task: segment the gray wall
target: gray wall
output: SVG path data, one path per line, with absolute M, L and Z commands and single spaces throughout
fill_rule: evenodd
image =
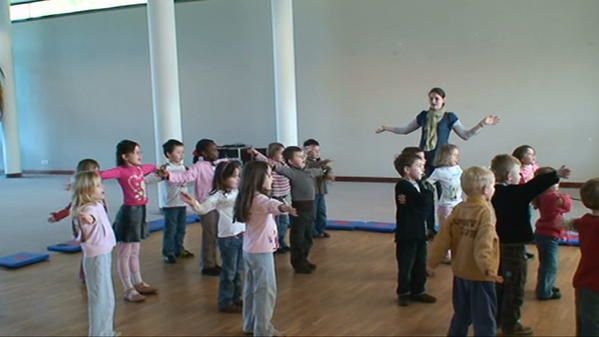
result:
M 338 175 L 375 176 L 394 176 L 391 160 L 402 147 L 418 143 L 419 131 L 409 136 L 375 135 L 374 130 L 380 123 L 402 125 L 427 106 L 426 92 L 435 85 L 447 90 L 449 110 L 456 112 L 467 127 L 476 124 L 486 113 L 501 115 L 501 125 L 486 129 L 468 143 L 453 135 L 451 141 L 462 147 L 462 165 L 488 165 L 493 154 L 508 152 L 524 142 L 536 147 L 541 165 L 570 164 L 574 170 L 573 180 L 582 180 L 598 174 L 597 135 L 599 112 L 595 93 L 599 76 L 599 24 L 594 15 L 599 12 L 599 2 L 591 0 L 562 0 L 492 1 L 300 0 L 294 1 L 298 103 L 300 138 L 315 137 L 323 144 L 323 153 L 335 159 Z M 149 162 L 154 159 L 147 28 L 145 8 L 131 8 L 14 24 L 14 44 L 24 169 L 69 169 L 83 156 L 97 157 L 105 167 L 113 165 L 114 144 L 124 137 L 140 141 Z M 270 7 L 268 0 L 212 0 L 177 4 L 177 27 L 184 140 L 190 150 L 197 139 L 208 136 L 222 143 L 243 142 L 262 146 L 275 138 Z M 49 159 L 49 166 L 40 165 L 42 159 Z

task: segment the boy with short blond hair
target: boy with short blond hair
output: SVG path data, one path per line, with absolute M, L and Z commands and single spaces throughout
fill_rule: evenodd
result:
M 452 253 L 452 267 L 454 275 L 453 286 L 453 299 L 454 313 L 448 333 L 449 336 L 467 336 L 469 325 L 474 324 L 474 332 L 476 336 L 496 336 L 496 295 L 495 282 L 502 282 L 498 275 L 499 263 L 499 240 L 495 228 L 496 219 L 494 209 L 490 202 L 495 190 L 495 178 L 491 171 L 482 167 L 471 167 L 464 171 L 461 177 L 461 186 L 468 198 L 456 206 L 441 227 L 441 231 L 436 237 L 432 244 L 430 256 L 428 264 L 431 269 L 437 266 L 443 259 L 449 248 Z
M 503 334 L 520 336 L 533 334 L 532 328 L 524 326 L 520 323 L 521 309 L 524 298 L 524 291 L 527 275 L 527 263 L 525 245 L 533 241 L 533 235 L 531 223 L 530 203 L 537 197 L 553 185 L 558 183 L 561 178 L 567 178 L 570 174 L 570 170 L 564 166 L 560 167 L 557 171 L 539 175 L 524 184 L 520 184 L 520 161 L 507 153 L 493 157 L 491 169 L 495 175 L 496 181 L 496 191 L 491 200 L 496 213 L 497 221 L 496 227 L 501 246 L 500 263 L 500 274 L 504 279 L 504 283 L 497 286 L 498 304 L 498 322 L 502 329 Z

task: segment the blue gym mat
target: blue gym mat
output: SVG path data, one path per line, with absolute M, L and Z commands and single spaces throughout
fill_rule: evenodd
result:
M 75 240 L 70 241 L 53 245 L 47 247 L 47 250 L 56 252 L 71 253 L 81 252 L 81 247 L 79 242 Z
M 396 228 L 396 224 L 394 223 L 376 222 L 370 221 L 358 225 L 356 226 L 356 230 L 360 230 L 372 232 L 385 233 L 394 233 Z
M 359 225 L 364 224 L 364 222 L 360 221 L 354 221 L 334 220 L 328 220 L 326 225 L 326 229 L 335 230 L 348 230 L 350 231 L 355 229 Z
M 0 257 L 0 266 L 7 267 L 5 268 L 15 269 L 23 267 L 27 265 L 33 264 L 44 261 L 49 259 L 49 254 L 43 253 L 23 252 L 11 255 Z

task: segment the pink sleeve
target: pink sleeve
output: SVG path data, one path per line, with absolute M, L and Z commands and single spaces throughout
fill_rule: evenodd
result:
M 120 176 L 122 171 L 120 167 L 116 167 L 114 168 L 102 171 L 100 171 L 100 176 L 103 180 L 114 179 L 120 178 Z
M 147 175 L 156 171 L 157 171 L 157 169 L 156 165 L 150 164 L 142 164 L 141 167 L 142 170 L 144 175 Z
M 275 199 L 269 198 L 263 195 L 260 195 L 256 197 L 254 202 L 258 202 L 257 206 L 265 213 L 270 213 L 274 215 L 279 215 L 283 213 L 279 210 L 279 206 L 283 204 L 283 203 Z
M 199 173 L 200 169 L 201 162 L 198 162 L 195 164 L 187 170 L 183 172 L 184 171 L 173 172 L 169 172 L 169 181 L 175 183 L 187 183 L 196 180 Z

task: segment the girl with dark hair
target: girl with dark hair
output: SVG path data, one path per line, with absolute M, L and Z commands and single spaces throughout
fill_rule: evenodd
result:
M 117 179 L 123 193 L 124 201 L 116 216 L 113 226 L 117 242 L 117 268 L 124 290 L 124 300 L 132 302 L 140 302 L 145 300 L 144 295 L 155 294 L 157 289 L 144 282 L 141 276 L 139 258 L 141 241 L 149 236 L 148 225 L 146 221 L 146 206 L 148 202 L 144 178 L 145 176 L 158 171 L 157 167 L 152 164 L 142 164 L 142 158 L 140 146 L 135 142 L 128 140 L 123 140 L 116 145 L 116 159 L 117 167 L 99 172 L 103 180 L 112 179 Z

